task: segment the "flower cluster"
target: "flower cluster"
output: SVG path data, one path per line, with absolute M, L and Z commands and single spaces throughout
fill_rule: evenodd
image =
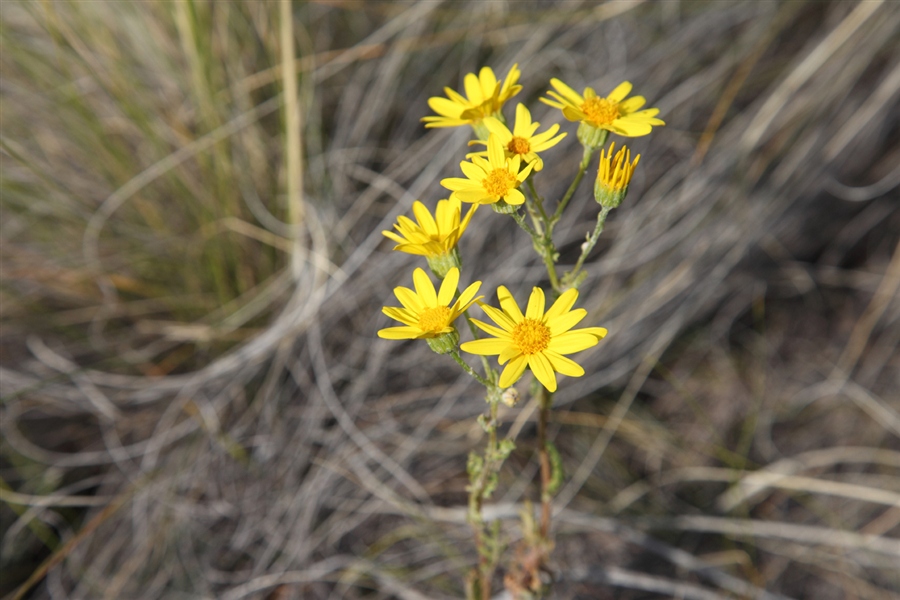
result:
M 573 182 L 553 207 L 538 193 L 535 180 L 544 169 L 546 153 L 568 136 L 557 123 L 542 128 L 525 105 L 517 104 L 512 129 L 503 114 L 504 105 L 522 89 L 518 67 L 514 64 L 501 83 L 489 66 L 464 76 L 464 94 L 447 87 L 444 97 L 430 97 L 428 104 L 436 114 L 422 118 L 427 128 L 470 126 L 475 134 L 469 145 L 479 147 L 458 164 L 462 176 L 446 177 L 439 183 L 450 192 L 449 197 L 438 201 L 433 213 L 420 200 L 412 203 L 413 218 L 400 215 L 392 231 L 381 232 L 396 244 L 394 250 L 425 258 L 433 274 L 440 280 L 438 289 L 422 267 L 412 273 L 413 288 L 395 287 L 394 293 L 401 306 L 383 307 L 384 314 L 402 325 L 382 328 L 377 336 L 391 340 L 424 340 L 434 352 L 452 357 L 460 367 L 485 387 L 489 411 L 478 420 L 489 436 L 484 455 L 471 454 L 468 462 L 469 522 L 474 526 L 478 555 L 483 558 L 468 579 L 466 595 L 470 599 L 489 597 L 499 556 L 488 548 L 500 548 L 499 531 L 486 527 L 481 510 L 497 484 L 501 465 L 515 446 L 513 439 L 498 440 L 498 404 L 514 407 L 520 395 L 514 386 L 528 371 L 534 376 L 534 398 L 538 406 L 538 452 L 541 471 L 541 522 L 539 533 L 526 511 L 523 516 L 525 556 L 534 557 L 511 570 L 503 580 L 514 597 L 527 588 L 527 597 L 540 597 L 542 579 L 538 576 L 549 558 L 550 500 L 563 479 L 562 460 L 546 436 L 553 396 L 558 386 L 558 376 L 582 377 L 586 370 L 569 356 L 593 348 L 608 334 L 606 328 L 595 326 L 578 327 L 588 316 L 588 310 L 575 307 L 585 275 L 584 264 L 602 231 L 608 214 L 623 202 L 640 158 L 625 147 L 605 146 L 609 133 L 630 138 L 648 135 L 654 127 L 664 125 L 656 108 L 642 109 L 646 102 L 642 96 L 629 96 L 633 84 L 624 81 L 603 98 L 588 86 L 581 95 L 557 78 L 549 80 L 553 89 L 540 101 L 561 111 L 564 120 L 580 122 L 575 136 L 585 149 Z M 490 205 L 493 212 L 510 215 L 526 234 L 546 267 L 550 302 L 543 287 L 533 286 L 523 311 L 507 286 L 496 287 L 497 307 L 483 301 L 478 293 L 483 282 L 476 281 L 459 291 L 463 263 L 460 243 L 480 205 Z M 553 242 L 553 229 L 574 196 L 596 150 L 600 155 L 593 191 L 600 208 L 593 232 L 589 232 L 576 263 L 561 275 L 556 271 L 560 255 Z M 457 321 L 465 319 L 474 338 L 461 343 Z M 460 351 L 481 357 L 482 375 L 460 355 Z M 492 323 L 470 317 L 468 310 L 477 304 Z M 496 357 L 496 368 L 486 357 Z
M 445 87 L 446 97 L 432 97 L 427 104 L 438 114 L 422 118 L 428 128 L 470 125 L 477 136 L 469 145 L 481 145 L 484 149 L 471 153 L 459 164 L 463 177 L 447 177 L 440 184 L 451 192 L 448 199 L 439 200 L 433 215 L 421 201 L 413 203 L 413 219 L 400 215 L 393 231 L 381 232 L 396 243 L 395 250 L 425 257 L 433 273 L 443 281 L 437 293 L 423 269 L 414 270 L 415 292 L 402 286 L 394 290 L 403 307 L 384 307 L 384 313 L 404 325 L 380 330 L 379 336 L 390 339 L 425 339 L 440 353 L 456 353 L 459 335 L 454 324 L 475 301 L 480 282 L 471 283 L 460 295 L 457 290 L 462 263 L 458 245 L 479 205 L 491 205 L 498 212 L 512 214 L 534 238 L 536 248 L 547 246 L 547 231 L 552 231 L 553 221 L 541 222 L 546 213 L 540 197 L 527 198 L 522 185 L 545 166 L 541 154 L 557 145 L 567 136 L 556 123 L 540 131 L 541 127 L 524 104 L 517 104 L 512 130 L 507 126 L 502 110 L 505 104 L 523 88 L 518 82 L 521 73 L 514 64 L 501 84 L 490 66 L 464 76 L 464 94 Z M 465 342 L 457 349 L 477 355 L 497 355 L 502 373 L 487 372 L 484 380 L 502 389 L 514 385 L 528 368 L 545 388 L 553 393 L 557 387 L 556 373 L 574 377 L 584 375 L 584 369 L 564 355 L 589 349 L 605 336 L 607 330 L 597 327 L 573 329 L 587 314 L 584 309 L 572 309 L 578 297 L 577 285 L 562 290 L 554 273 L 549 273 L 556 300 L 546 312 L 544 290 L 533 288 L 524 315 L 507 287 L 500 286 L 497 291 L 500 308 L 477 302 L 495 325 L 469 318 L 470 323 L 491 337 Z M 645 135 L 664 122 L 657 118 L 658 108 L 640 110 L 646 102 L 642 96 L 628 97 L 633 85 L 624 81 L 603 98 L 588 86 L 581 95 L 558 79 L 550 79 L 553 90 L 541 102 L 560 109 L 565 120 L 580 121 L 579 138 L 591 151 L 604 142 L 607 131 L 630 138 Z M 622 201 L 640 156 L 631 161 L 630 150 L 624 147 L 614 154 L 615 145 L 601 151 L 594 196 L 602 206 L 612 208 Z M 522 205 L 536 221 L 534 227 L 526 225 L 518 211 Z M 462 203 L 473 205 L 463 217 Z M 563 281 L 579 281 L 575 276 Z

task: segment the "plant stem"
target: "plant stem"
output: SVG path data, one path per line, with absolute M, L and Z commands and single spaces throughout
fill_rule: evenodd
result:
M 553 217 L 554 222 L 559 220 L 566 206 L 573 196 L 579 185 L 589 165 L 594 149 L 585 146 L 581 163 L 574 179 L 572 183 L 558 205 Z
M 492 382 L 482 377 L 473 370 L 460 356 L 458 350 L 452 350 L 449 354 L 466 372 L 480 383 L 490 390 L 494 386 Z
M 591 235 L 582 247 L 582 252 L 577 261 L 573 269 L 564 276 L 564 281 L 567 285 L 571 285 L 576 279 L 587 257 L 596 244 L 604 228 L 606 219 L 609 213 L 613 209 L 606 207 L 602 207 L 597 216 L 597 221 L 594 230 Z
M 538 398 L 540 407 L 538 426 L 538 436 L 541 482 L 541 512 L 540 533 L 542 539 L 547 540 L 549 535 L 551 518 L 551 495 L 549 487 L 552 479 L 551 467 L 547 441 L 547 429 L 552 403 L 553 394 L 541 385 Z

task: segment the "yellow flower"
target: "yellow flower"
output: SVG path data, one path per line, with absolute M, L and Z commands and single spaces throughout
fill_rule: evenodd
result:
M 475 320 L 471 320 L 481 329 L 495 338 L 470 341 L 461 345 L 461 350 L 478 355 L 499 355 L 499 364 L 508 363 L 501 374 L 499 384 L 501 388 L 512 386 L 522 375 L 526 367 L 530 367 L 536 378 L 552 393 L 557 390 L 556 373 L 576 377 L 584 375 L 583 367 L 562 355 L 578 352 L 594 346 L 607 334 L 606 328 L 594 327 L 572 330 L 586 315 L 585 309 L 571 310 L 579 294 L 576 290 L 570 289 L 563 293 L 545 314 L 545 296 L 540 288 L 534 287 L 524 316 L 507 288 L 500 286 L 497 292 L 501 310 L 481 303 L 481 307 L 500 328 Z
M 530 112 L 521 102 L 516 109 L 516 122 L 512 132 L 500 121 L 493 117 L 485 117 L 484 124 L 489 132 L 497 137 L 503 147 L 507 157 L 520 156 L 526 164 L 533 163 L 535 171 L 540 171 L 544 164 L 537 153 L 548 149 L 556 145 L 565 137 L 566 133 L 553 137 L 559 129 L 559 125 L 555 124 L 540 134 L 534 135 L 540 124 L 532 121 Z M 473 156 L 487 156 L 487 150 L 467 155 L 470 160 Z M 480 141 L 472 141 L 469 145 L 487 143 Z
M 666 124 L 655 116 L 660 112 L 655 108 L 639 110 L 646 102 L 645 97 L 637 96 L 625 99 L 632 89 L 632 84 L 626 81 L 618 85 L 606 98 L 598 97 L 593 89 L 589 87 L 585 88 L 583 97 L 560 80 L 553 78 L 550 83 L 557 91 L 546 92 L 555 100 L 539 99 L 546 104 L 561 109 L 565 118 L 571 121 L 580 121 L 596 128 L 607 130 L 626 137 L 638 137 L 650 134 L 653 126 L 660 126 Z
M 399 244 L 392 249 L 399 251 L 422 256 L 438 256 L 450 252 L 457 244 L 461 236 L 469 224 L 477 206 L 472 207 L 463 219 L 461 216 L 461 202 L 457 199 L 439 200 L 434 218 L 421 201 L 414 201 L 413 210 L 416 221 L 401 215 L 394 227 L 399 233 L 388 231 L 382 231 L 383 235 Z
M 449 270 L 437 293 L 430 279 L 423 269 L 416 268 L 413 274 L 415 291 L 401 286 L 393 290 L 403 307 L 383 307 L 383 313 L 391 318 L 404 323 L 404 326 L 384 328 L 378 331 L 378 336 L 385 339 L 410 339 L 435 338 L 443 334 L 456 333 L 452 323 L 470 306 L 483 296 L 474 297 L 482 282 L 474 282 L 463 291 L 454 303 L 453 300 L 459 280 L 459 269 L 453 268 Z
M 517 154 L 508 159 L 498 136 L 491 133 L 487 143 L 488 160 L 480 156 L 472 156 L 472 162 L 461 162 L 460 167 L 467 178 L 448 178 L 441 181 L 441 185 L 453 191 L 450 198 L 457 198 L 463 202 L 482 204 L 493 204 L 502 200 L 511 205 L 520 205 L 524 203 L 524 195 L 517 189 L 520 183 L 524 181 L 532 171 L 533 163 L 528 164 L 520 173 L 519 169 L 523 158 Z
M 594 188 L 594 194 L 596 201 L 605 207 L 616 208 L 627 193 L 627 189 L 640 158 L 640 154 L 636 156 L 633 162 L 631 161 L 630 150 L 623 146 L 614 156 L 615 143 L 611 143 L 608 153 L 601 150 L 598 172 Z
M 520 75 L 517 65 L 513 65 L 501 86 L 491 67 L 483 67 L 477 76 L 471 72 L 464 77 L 465 97 L 448 87 L 443 88 L 448 98 L 434 96 L 427 101 L 429 105 L 439 116 L 427 116 L 422 119 L 426 124 L 425 128 L 452 127 L 469 124 L 474 126 L 487 117 L 499 112 L 505 103 L 522 89 L 522 85 L 516 85 Z

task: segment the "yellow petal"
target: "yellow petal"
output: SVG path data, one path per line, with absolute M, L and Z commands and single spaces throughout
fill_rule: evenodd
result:
M 545 300 L 545 295 L 541 288 L 537 287 L 534 287 L 528 301 L 525 316 L 527 319 L 541 320 L 544 314 Z
M 599 341 L 598 337 L 589 333 L 585 333 L 580 330 L 574 330 L 552 337 L 548 347 L 549 350 L 562 354 L 569 354 L 582 351 L 588 348 L 595 346 Z
M 481 86 L 478 78 L 474 73 L 469 73 L 464 78 L 464 86 L 467 98 L 470 103 L 474 105 L 478 105 L 482 103 L 484 99 L 481 89 Z
M 497 290 L 497 294 L 502 310 L 517 324 L 521 322 L 524 318 L 524 317 L 511 293 L 509 291 L 505 286 L 499 286 Z
M 473 318 L 471 321 L 481 330 L 497 338 L 509 341 L 511 340 L 509 333 L 503 330 Z
M 460 349 L 465 352 L 480 355 L 498 355 L 511 344 L 509 341 L 493 338 L 489 339 L 482 339 L 466 342 L 460 345 Z
M 550 330 L 552 336 L 558 335 L 567 332 L 580 322 L 586 316 L 587 312 L 585 309 L 577 309 L 560 316 L 545 320 L 547 326 Z
M 519 206 L 525 203 L 525 197 L 519 190 L 515 189 L 510 189 L 507 193 L 503 198 L 506 203 L 515 206 Z
M 389 317 L 393 319 L 401 322 L 409 326 L 418 326 L 418 318 L 408 310 L 395 307 L 383 307 L 382 312 Z
M 481 307 L 488 316 L 496 323 L 507 332 L 512 331 L 516 324 L 511 317 L 506 314 L 502 311 L 486 304 L 481 304 Z
M 555 88 L 560 95 L 571 103 L 577 105 L 583 104 L 584 98 L 567 85 L 560 80 L 555 78 L 550 80 L 551 85 Z
M 401 340 L 402 339 L 416 339 L 422 333 L 418 328 L 410 327 L 390 327 L 378 331 L 378 337 L 385 339 Z
M 439 232 L 437 226 L 432 216 L 424 204 L 417 200 L 413 204 L 413 212 L 420 225 L 428 235 L 435 235 Z
M 428 308 L 437 306 L 437 295 L 432 282 L 424 270 L 420 268 L 416 268 L 413 274 L 413 281 L 416 292 L 425 307 Z
M 550 362 L 544 354 L 539 352 L 528 357 L 528 363 L 535 376 L 546 389 L 551 392 L 555 392 L 557 387 L 556 377 Z
M 404 307 L 415 313 L 420 313 L 425 309 L 420 298 L 411 289 L 401 286 L 394 289 L 394 293 L 395 295 Z
M 629 94 L 633 87 L 631 83 L 627 81 L 624 81 L 615 88 L 606 98 L 610 103 L 617 103 L 623 100 Z
M 554 303 L 545 315 L 544 321 L 548 323 L 552 320 L 566 313 L 572 308 L 578 297 L 578 292 L 574 289 L 569 289 L 564 292 L 560 296 Z
M 452 267 L 447 273 L 441 285 L 437 300 L 439 306 L 449 306 L 457 290 L 460 275 L 458 267 Z
M 501 169 L 506 167 L 506 158 L 502 143 L 496 135 L 492 133 L 489 137 L 487 146 L 488 150 L 488 159 L 493 170 L 494 169 Z
M 499 354 L 498 361 L 501 366 L 510 360 L 515 358 L 521 355 L 520 349 L 511 343 Z
M 575 362 L 557 353 L 550 351 L 543 352 L 550 362 L 553 369 L 561 374 L 572 377 L 578 377 L 582 376 L 586 373 L 583 368 Z
M 642 107 L 646 103 L 646 99 L 642 96 L 635 96 L 622 101 L 619 105 L 620 114 L 627 115 L 636 111 Z
M 460 167 L 466 177 L 470 180 L 480 183 L 487 175 L 483 169 L 473 163 L 467 162 L 461 162 Z
M 519 103 L 516 108 L 516 117 L 513 136 L 527 138 L 531 136 L 531 130 L 532 122 L 531 115 L 527 108 L 524 104 Z
M 520 378 L 528 363 L 526 355 L 520 355 L 519 357 L 511 360 L 506 366 L 500 376 L 499 385 L 502 388 L 510 387 Z
M 482 92 L 484 98 L 490 98 L 494 93 L 498 82 L 493 71 L 490 67 L 484 66 L 479 73 L 479 82 Z
M 460 307 L 460 311 L 467 310 L 468 306 L 470 306 L 472 302 L 474 302 L 473 298 L 480 287 L 482 281 L 476 281 L 471 284 L 462 292 L 457 300 L 457 303 Z

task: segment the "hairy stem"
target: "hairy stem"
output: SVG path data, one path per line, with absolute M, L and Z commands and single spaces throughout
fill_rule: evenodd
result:
M 594 149 L 585 146 L 582 159 L 575 177 L 566 193 L 560 201 L 554 214 L 553 220 L 556 221 L 560 218 L 565 208 L 577 189 L 589 165 Z

